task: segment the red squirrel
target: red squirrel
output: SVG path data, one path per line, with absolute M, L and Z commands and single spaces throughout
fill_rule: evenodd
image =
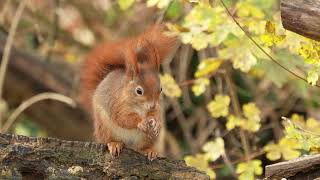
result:
M 176 38 L 168 36 L 164 34 L 165 26 L 162 24 L 152 26 L 139 36 L 132 38 L 109 43 L 103 43 L 92 50 L 84 61 L 81 73 L 81 90 L 80 88 L 82 102 L 89 110 L 93 116 L 94 120 L 94 137 L 98 142 L 107 144 L 109 151 L 112 156 L 118 156 L 124 146 L 145 153 L 150 160 L 157 158 L 157 153 L 153 147 L 156 141 L 160 131 L 160 94 L 162 90 L 159 78 L 159 71 L 160 65 L 173 51 L 176 44 Z

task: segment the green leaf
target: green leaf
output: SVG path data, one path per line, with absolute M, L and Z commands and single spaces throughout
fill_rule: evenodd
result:
M 166 16 L 171 19 L 173 19 L 179 17 L 181 15 L 183 8 L 183 6 L 180 1 L 174 0 L 173 0 L 171 4 L 169 6 L 166 12 Z

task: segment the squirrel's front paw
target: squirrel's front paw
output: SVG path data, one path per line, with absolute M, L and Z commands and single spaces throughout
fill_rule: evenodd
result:
M 140 129 L 149 135 L 151 138 L 156 137 L 159 135 L 160 131 L 160 125 L 159 121 L 158 121 L 153 118 L 149 118 L 151 119 L 147 119 L 142 121 L 138 124 L 138 128 Z
M 123 143 L 121 142 L 111 142 L 107 143 L 108 148 L 111 155 L 113 157 L 119 156 L 119 155 L 123 148 Z
M 145 149 L 144 152 L 146 156 L 147 156 L 150 161 L 152 161 L 158 157 L 158 153 L 152 148 L 147 148 L 149 149 Z

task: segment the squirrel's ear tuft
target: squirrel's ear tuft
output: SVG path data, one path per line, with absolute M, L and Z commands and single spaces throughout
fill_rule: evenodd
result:
M 132 47 L 132 45 L 130 45 L 126 48 L 124 48 L 125 50 L 125 61 L 126 61 L 125 65 L 126 73 L 128 77 L 135 77 L 138 73 L 139 75 L 139 70 L 137 57 L 135 51 Z
M 157 56 L 159 57 L 159 62 L 160 64 L 170 56 L 176 50 L 177 46 L 177 38 L 172 36 L 170 36 L 165 33 L 167 30 L 166 26 L 163 24 L 157 24 L 148 28 L 142 36 L 142 38 L 147 40 L 150 44 L 151 45 L 155 48 L 157 52 Z

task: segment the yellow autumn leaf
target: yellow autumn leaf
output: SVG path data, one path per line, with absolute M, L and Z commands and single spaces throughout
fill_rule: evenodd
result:
M 205 144 L 202 149 L 205 153 L 206 158 L 211 161 L 215 161 L 216 160 L 222 155 L 225 153 L 224 144 L 224 140 L 220 137 L 219 137 L 214 140 L 215 141 L 210 141 Z
M 251 51 L 247 50 L 244 50 L 243 53 L 241 53 L 234 57 L 233 62 L 233 66 L 235 69 L 239 69 L 244 72 L 248 72 L 251 68 L 252 66 L 256 64 L 257 61 L 255 56 L 253 55 Z
M 296 118 L 294 121 L 287 118 L 283 118 L 287 121 L 284 121 L 285 130 L 286 136 L 287 138 L 291 138 L 297 140 L 302 149 L 311 152 L 318 152 L 320 149 L 320 138 L 319 131 L 312 132 L 304 123 L 303 117 L 295 114 L 291 117 Z M 317 123 L 312 120 L 310 121 L 309 119 L 309 125 L 313 125 L 313 123 Z
M 269 21 L 267 21 L 265 29 L 266 29 L 266 33 L 275 34 L 276 32 L 275 23 L 273 23 Z
M 226 126 L 227 130 L 231 130 L 235 128 L 236 127 L 238 127 L 242 125 L 245 121 L 244 119 L 237 117 L 233 115 L 229 115 L 231 116 L 228 116 Z
M 222 63 L 224 61 L 219 59 L 213 58 L 208 58 L 203 60 L 202 60 L 198 67 L 197 71 L 195 73 L 195 77 L 197 78 L 205 76 L 215 72 L 215 70 L 216 72 Z
M 215 96 L 214 100 L 211 101 L 207 106 L 208 109 L 211 114 L 211 116 L 216 118 L 219 117 L 224 117 L 228 115 L 229 111 L 230 97 L 226 95 L 219 94 Z
M 131 7 L 135 1 L 136 0 L 118 0 L 118 4 L 119 4 L 121 10 L 125 10 Z
M 181 91 L 180 87 L 178 86 L 176 82 L 171 75 L 167 74 L 163 74 L 165 75 L 160 75 L 160 79 L 163 91 L 163 92 L 166 96 L 173 97 L 180 97 L 182 92 Z
M 186 156 L 184 159 L 187 165 L 190 166 L 194 167 L 201 171 L 205 171 L 210 177 L 211 179 L 215 179 L 216 177 L 216 176 L 215 172 L 211 169 L 210 169 L 208 161 L 206 158 L 207 157 L 203 154 L 197 154 L 194 156 Z
M 209 40 L 209 35 L 205 33 L 201 32 L 198 32 L 193 34 L 191 42 L 190 42 L 193 48 L 197 49 L 195 50 L 200 50 L 206 48 L 208 46 L 209 42 L 210 38 Z
M 303 58 L 306 63 L 316 65 L 320 63 L 320 42 L 314 40 L 306 39 L 305 41 L 301 41 L 300 43 L 300 47 L 298 50 L 299 55 Z
M 244 116 L 248 119 L 254 119 L 256 121 L 260 121 L 260 111 L 255 104 L 256 103 L 248 103 L 243 105 L 243 110 Z
M 258 160 L 255 159 L 248 162 L 240 163 L 238 164 L 236 169 L 236 173 L 240 174 L 239 176 L 239 180 L 253 180 L 255 179 L 255 175 L 261 175 L 262 173 L 262 169 L 261 164 L 263 163 L 259 160 Z
M 240 17 L 251 17 L 255 18 L 260 19 L 264 18 L 265 15 L 262 10 L 257 7 L 251 3 L 249 2 L 242 1 L 242 2 L 237 3 L 236 7 L 237 11 L 237 15 Z
M 244 105 L 243 106 L 243 112 L 246 119 L 245 123 L 242 123 L 241 126 L 242 128 L 252 132 L 255 132 L 259 130 L 261 125 L 260 123 L 261 119 L 260 116 L 260 111 L 254 103 L 249 103 Z
M 301 153 L 297 150 L 301 148 L 301 147 L 296 139 L 288 138 L 282 138 L 278 144 L 272 144 L 274 143 L 269 144 L 264 147 L 264 151 L 268 154 L 266 155 L 268 159 L 274 161 L 280 159 L 282 156 L 284 160 L 290 160 L 299 157 Z
M 70 63 L 75 63 L 78 59 L 79 61 L 79 58 L 76 54 L 72 53 L 67 53 L 64 55 L 64 59 Z
M 316 85 L 319 78 L 320 71 L 320 67 L 316 66 L 314 66 L 308 71 L 307 76 L 307 82 L 312 85 L 314 85 L 312 86 Z
M 320 124 L 319 120 L 317 120 L 313 118 L 309 118 L 305 121 L 307 122 L 305 123 L 307 128 L 311 131 L 316 132 L 320 132 Z
M 252 44 L 246 40 L 240 39 L 234 38 L 236 39 L 229 40 L 224 42 L 225 47 L 221 49 L 218 50 L 218 57 L 225 60 L 230 59 L 232 60 L 233 66 L 235 69 L 239 69 L 244 72 L 248 72 L 251 68 L 252 66 L 256 65 L 257 61 L 256 57 L 253 53 L 257 54 L 256 47 L 252 46 Z
M 230 31 L 234 31 L 235 28 L 230 28 L 220 29 L 218 34 L 222 36 L 216 36 L 216 31 L 220 25 L 224 24 L 226 20 L 227 15 L 222 7 L 218 6 L 212 7 L 209 2 L 201 1 L 195 5 L 189 13 L 185 17 L 182 25 L 183 29 L 174 29 L 180 31 L 179 35 L 183 43 L 191 44 L 194 49 L 199 50 L 206 48 L 210 44 L 214 44 L 215 42 L 213 42 L 215 39 L 220 42 L 216 42 L 218 44 L 226 38 Z M 233 23 L 233 26 L 228 25 L 228 27 L 235 27 Z M 229 22 L 232 20 L 228 20 Z
M 291 118 L 290 118 L 293 123 L 299 126 L 299 127 L 308 131 L 314 132 L 315 133 L 320 132 L 320 121 L 313 118 L 309 118 L 306 120 L 305 121 L 304 117 L 298 114 L 292 114 Z
M 192 87 L 192 90 L 195 95 L 198 96 L 204 93 L 206 89 L 206 88 L 210 83 L 210 82 L 208 78 L 198 78 L 200 79 L 196 79 L 196 80 Z
M 280 43 L 284 40 L 286 36 L 284 35 L 278 35 L 276 34 L 276 30 L 275 23 L 269 22 L 271 21 L 267 21 L 265 29 L 265 34 L 261 35 L 260 39 L 261 39 L 264 44 L 265 45 L 269 47 Z
M 281 150 L 280 150 L 278 145 L 273 143 L 271 143 L 269 144 L 264 147 L 264 151 L 267 152 L 266 156 L 269 160 L 273 161 L 277 160 L 281 158 Z
M 256 132 L 260 129 L 261 125 L 260 122 L 256 121 L 255 121 L 252 119 L 247 119 L 246 122 L 242 123 L 241 126 L 242 128 L 248 131 L 255 132 Z
M 160 9 L 165 8 L 169 5 L 172 0 L 148 0 L 147 2 L 147 6 L 149 7 L 156 6 Z

